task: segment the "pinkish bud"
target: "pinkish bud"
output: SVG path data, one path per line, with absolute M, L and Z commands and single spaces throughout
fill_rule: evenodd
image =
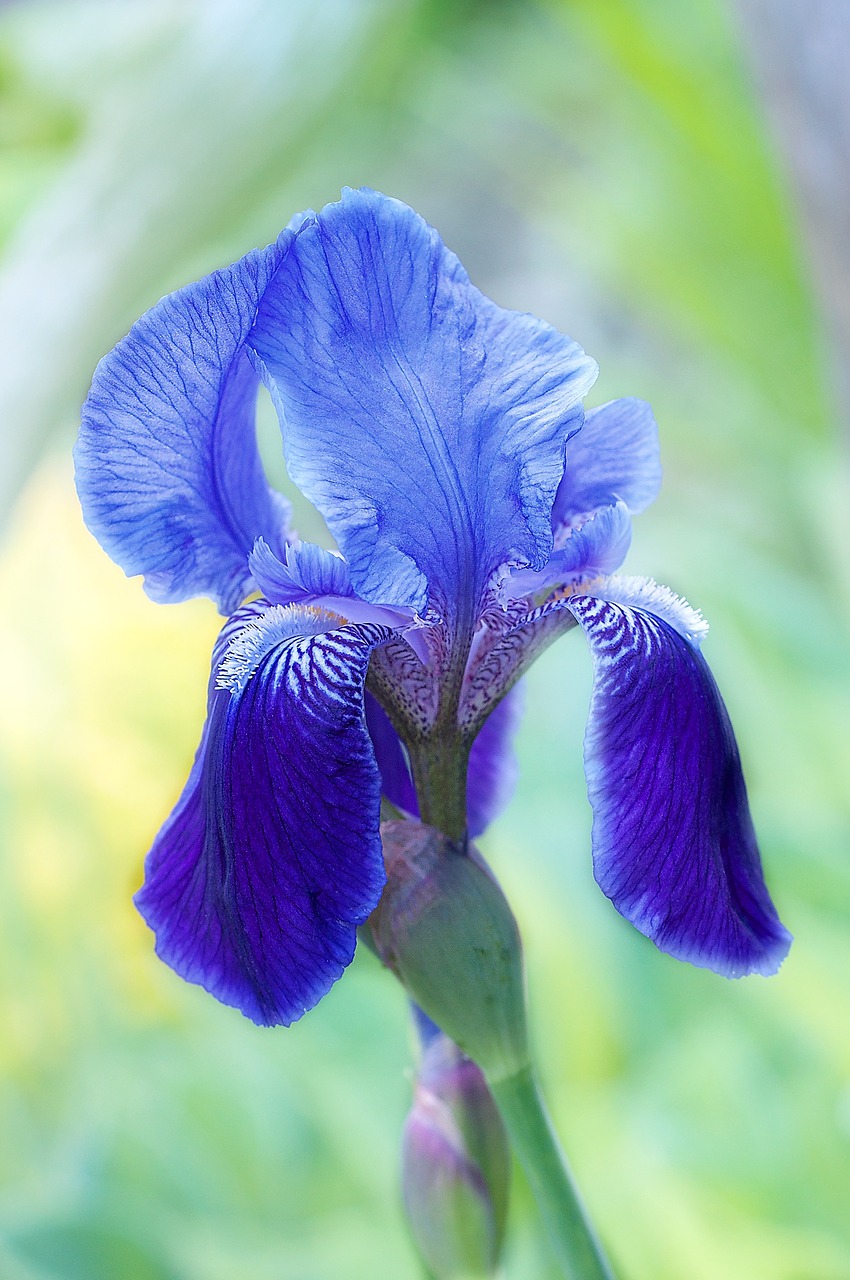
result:
M 413 1106 L 405 1124 L 402 1151 L 403 1196 L 411 1231 L 424 1262 L 437 1280 L 458 1280 L 494 1276 L 505 1228 L 510 1174 L 510 1151 L 502 1122 L 480 1069 L 441 1033 L 427 1045 L 416 1081 Z

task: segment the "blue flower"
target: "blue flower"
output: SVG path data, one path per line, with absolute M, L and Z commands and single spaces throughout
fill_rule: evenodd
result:
M 628 548 L 631 516 L 654 500 L 660 481 L 656 428 L 647 404 L 625 399 L 583 412 L 597 367 L 578 345 L 535 318 L 501 309 L 480 293 L 434 231 L 402 203 L 363 189 L 293 221 L 274 244 L 160 301 L 98 365 L 76 452 L 78 487 L 88 525 L 111 556 L 159 602 L 209 594 L 228 617 L 214 650 L 206 727 L 187 786 L 149 855 L 137 906 L 156 933 L 158 954 L 178 972 L 262 1024 L 289 1023 L 315 1004 L 344 970 L 385 882 L 379 828 L 381 795 L 456 835 L 483 830 L 510 790 L 518 679 L 541 649 L 571 627 L 583 630 L 595 662 L 595 682 L 585 745 L 595 876 L 618 910 L 666 952 L 728 975 L 774 972 L 790 944 L 764 886 L 736 744 L 724 705 L 699 647 L 706 626 L 689 605 L 650 581 L 615 576 Z M 257 450 L 253 413 L 261 379 L 278 408 L 289 475 L 325 519 L 342 555 L 300 542 L 288 526 L 287 504 L 267 484 Z

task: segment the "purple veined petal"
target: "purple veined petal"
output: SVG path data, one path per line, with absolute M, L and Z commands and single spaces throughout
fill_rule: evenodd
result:
M 250 340 L 266 372 L 281 418 L 288 469 L 294 481 L 323 515 L 347 561 L 356 593 L 372 602 L 408 606 L 422 613 L 429 602 L 452 620 L 463 614 L 470 621 L 483 586 L 496 567 L 509 560 L 541 567 L 552 549 L 551 508 L 563 472 L 565 439 L 582 421 L 581 401 L 595 378 L 596 366 L 577 345 L 538 320 L 499 308 L 472 286 L 459 262 L 421 218 L 397 201 L 366 190 L 349 192 L 302 226 L 289 253 L 264 296 Z
M 663 951 L 729 977 L 776 972 L 792 940 L 780 922 L 764 882 L 737 746 L 726 708 L 697 643 L 706 629 L 701 617 L 670 592 L 646 580 L 612 578 L 602 585 L 601 595 L 575 595 L 563 601 L 583 629 L 594 657 L 595 680 L 585 743 L 585 764 L 593 821 L 594 874 L 600 886 L 618 910 Z
M 612 574 L 624 561 L 631 543 L 631 516 L 625 503 L 620 501 L 598 510 L 579 527 L 571 531 L 562 547 L 553 552 L 547 565 L 541 570 L 520 569 L 511 571 L 501 587 L 502 600 L 509 600 L 533 595 L 543 590 L 584 578 L 591 579 Z
M 319 1001 L 354 956 L 356 929 L 376 906 L 384 881 L 379 825 L 380 779 L 363 711 L 363 685 L 371 651 L 393 633 L 375 625 L 332 628 L 335 621 L 315 610 L 257 603 L 244 608 L 227 625 L 215 648 L 206 727 L 187 786 L 147 857 L 145 884 L 136 896 L 136 905 L 157 936 L 157 952 L 182 978 L 198 984 L 260 1025 L 290 1024 Z
M 376 624 L 397 629 L 424 665 L 428 662 L 428 653 L 423 634 L 423 624 L 415 617 L 412 609 L 370 603 L 357 596 L 351 584 L 347 565 L 343 559 L 318 545 L 302 542 L 285 546 L 283 561 L 275 555 L 261 537 L 256 543 L 247 562 L 254 580 L 267 599 L 276 604 L 303 604 L 331 612 L 350 622 Z
M 539 594 L 548 595 L 542 604 L 536 605 L 523 588 L 529 582 L 520 570 L 515 576 L 519 586 L 513 589 L 510 575 L 498 585 L 502 604 L 492 609 L 477 632 L 467 665 L 459 710 L 459 722 L 466 731 L 481 724 L 490 711 L 550 644 L 578 624 L 570 608 L 570 600 L 582 593 L 605 599 L 610 586 L 616 602 L 627 603 L 633 598 L 644 608 L 653 607 L 665 617 L 675 616 L 677 629 L 697 646 L 707 631 L 707 625 L 700 615 L 670 591 L 644 578 L 618 576 L 593 578 L 590 569 L 590 557 L 579 556 L 578 561 L 585 567 L 572 578 L 545 585 Z M 614 530 L 623 516 L 621 512 L 612 512 Z
M 75 451 L 77 487 L 88 527 L 127 575 L 144 574 L 146 592 L 158 602 L 177 602 L 196 595 L 210 595 L 224 613 L 232 611 L 252 588 L 246 560 L 256 537 L 263 535 L 274 548 L 282 545 L 289 506 L 266 482 L 255 438 L 255 407 L 259 380 L 244 345 L 260 298 L 293 238 L 287 231 L 275 243 L 160 300 L 99 364 L 83 410 L 81 429 Z
M 263 538 L 258 538 L 250 554 L 249 563 L 253 578 L 267 599 L 279 604 L 303 603 L 306 599 L 327 596 L 352 596 L 353 592 L 347 565 L 341 557 L 317 545 L 301 541 L 288 544 L 283 550 L 282 559 L 274 553 Z
M 517 686 L 508 693 L 483 724 L 472 745 L 467 776 L 467 808 L 469 837 L 477 838 L 504 809 L 512 796 L 518 775 L 518 764 L 512 744 L 522 716 L 524 699 L 522 686 Z M 406 752 L 396 731 L 377 699 L 366 693 L 366 716 L 382 780 L 382 792 L 397 808 L 417 818 L 419 810 Z
M 587 411 L 583 427 L 567 442 L 565 471 L 557 492 L 552 512 L 552 529 L 621 499 L 632 515 L 645 509 L 657 496 L 662 481 L 657 427 L 649 405 L 639 399 L 623 398 Z

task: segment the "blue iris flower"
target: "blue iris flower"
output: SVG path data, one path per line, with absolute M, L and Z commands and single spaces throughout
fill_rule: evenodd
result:
M 516 683 L 536 655 L 561 633 L 578 626 L 594 655 L 595 680 L 585 744 L 595 877 L 616 908 L 665 952 L 727 975 L 774 972 L 790 945 L 764 884 L 733 730 L 699 646 L 706 624 L 685 602 L 649 580 L 616 576 L 629 545 L 631 516 L 654 500 L 660 481 L 656 427 L 647 404 L 626 398 L 583 412 L 597 367 L 577 344 L 533 317 L 501 309 L 481 294 L 433 229 L 405 205 L 367 189 L 295 219 L 274 244 L 161 300 L 98 365 L 76 452 L 78 487 L 88 526 L 113 558 L 159 602 L 209 594 L 228 618 L 213 651 L 206 726 L 188 783 L 150 851 L 137 906 L 156 934 L 158 954 L 177 972 L 261 1024 L 288 1024 L 319 1001 L 353 958 L 357 930 L 377 904 L 385 880 L 379 827 L 381 794 L 412 814 L 438 780 L 450 790 L 460 768 L 471 835 L 481 831 L 507 797 L 514 767 L 510 743 L 518 715 Z M 256 445 L 255 404 L 261 380 L 277 406 L 289 476 L 328 522 L 340 555 L 301 542 L 289 529 L 287 504 L 267 484 Z

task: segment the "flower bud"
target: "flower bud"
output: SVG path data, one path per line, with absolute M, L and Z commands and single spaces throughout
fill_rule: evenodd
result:
M 388 884 L 369 923 L 381 960 L 394 971 L 414 1001 L 492 1080 L 514 1075 L 528 1063 L 523 964 L 519 934 L 512 912 L 498 884 L 475 849 L 459 847 L 434 828 L 412 821 L 392 821 L 381 825 Z
M 402 1150 L 402 1179 L 404 1202 L 411 1231 L 424 1262 L 437 1280 L 492 1276 L 497 1266 L 504 1232 L 510 1175 L 510 1151 L 502 1122 L 480 1069 L 441 1033 L 427 1045 L 415 1086 L 414 1103 L 404 1128 Z

